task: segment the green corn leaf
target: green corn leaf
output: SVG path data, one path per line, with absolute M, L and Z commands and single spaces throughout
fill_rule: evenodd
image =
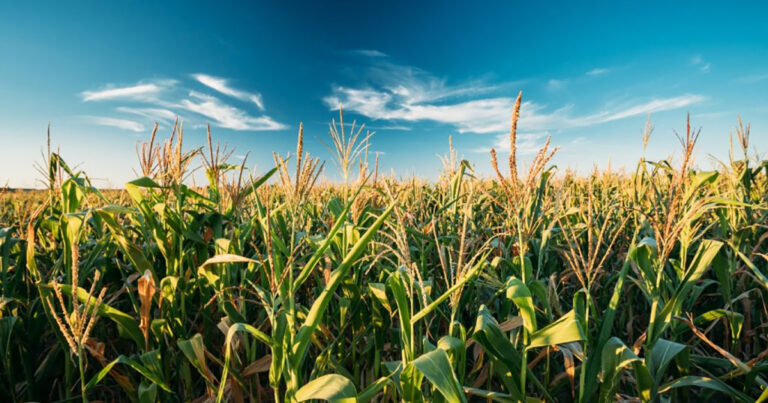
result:
M 579 322 L 573 310 L 571 310 L 553 323 L 535 332 L 530 335 L 530 341 L 526 348 L 529 349 L 538 347 L 549 346 L 577 341 L 585 340 L 586 337 Z
M 371 384 L 358 394 L 357 399 L 357 403 L 367 403 L 377 396 L 382 389 L 387 386 L 392 385 L 392 375 L 380 378 L 376 381 Z
M 410 306 L 403 277 L 400 271 L 396 271 L 388 277 L 387 284 L 392 291 L 397 309 L 398 317 L 400 328 L 400 340 L 402 344 L 403 358 L 407 363 L 415 358 L 414 356 L 413 323 L 410 313 Z
M 335 240 L 338 233 L 344 226 L 347 222 L 347 216 L 355 200 L 362 189 L 365 183 L 363 182 L 349 201 L 343 210 L 336 216 L 334 224 L 329 231 L 320 247 L 316 250 L 297 276 L 294 281 L 293 286 L 294 290 L 298 289 L 309 276 L 313 269 L 315 268 L 322 258 L 327 250 Z
M 139 189 L 142 188 L 162 188 L 159 184 L 150 178 L 148 177 L 143 177 L 126 183 L 125 187 L 127 191 L 136 204 L 141 204 L 144 200 L 144 196 Z
M 663 339 L 658 339 L 651 350 L 652 359 L 651 360 L 652 365 L 649 369 L 651 374 L 654 378 L 656 385 L 660 384 L 663 380 L 664 375 L 669 364 L 674 358 L 680 355 L 686 356 L 689 354 L 688 350 L 688 346 Z M 687 361 L 685 357 L 683 361 Z
M 347 378 L 341 375 L 335 374 L 329 374 L 317 378 L 308 382 L 297 391 L 296 396 L 296 401 L 301 402 L 313 399 L 325 400 L 332 403 L 353 403 L 357 402 L 357 392 L 354 384 Z
M 146 256 L 144 250 L 129 240 L 125 233 L 123 227 L 116 221 L 115 214 L 112 210 L 104 209 L 99 209 L 94 211 L 100 217 L 110 230 L 114 239 L 118 244 L 120 248 L 136 269 L 137 273 L 144 273 L 147 269 L 151 272 L 154 278 L 158 279 L 157 275 L 152 265 Z
M 759 281 L 759 285 L 761 285 L 764 289 L 768 290 L 768 276 L 762 273 L 754 263 L 745 255 L 736 249 L 732 248 L 739 258 L 743 261 L 756 277 Z
M 149 384 L 145 382 L 141 382 L 138 388 L 137 392 L 139 399 L 139 403 L 155 403 L 157 400 L 157 385 L 153 383 Z
M 411 361 L 400 373 L 399 372 L 401 397 L 404 402 L 411 403 L 420 403 L 424 401 L 424 397 L 421 390 L 424 374 L 415 367 Z
M 691 375 L 676 379 L 664 385 L 659 388 L 659 393 L 663 394 L 673 389 L 680 388 L 699 387 L 721 392 L 725 395 L 723 398 L 730 397 L 740 402 L 750 402 L 753 400 L 741 392 L 722 381 L 716 378 L 701 376 L 695 376 Z
M 522 400 L 524 396 L 521 392 L 517 380 L 511 376 L 520 372 L 522 360 L 521 353 L 516 350 L 514 346 L 505 335 L 499 327 L 498 323 L 487 308 L 483 304 L 480 308 L 472 338 L 481 345 L 492 360 L 496 371 L 509 394 L 515 399 Z
M 717 171 L 706 171 L 702 172 L 696 172 L 691 175 L 691 183 L 687 188 L 683 200 L 688 200 L 699 191 L 702 187 L 713 183 L 717 181 L 719 174 Z
M 448 356 L 444 350 L 437 349 L 422 355 L 413 361 L 413 366 L 419 370 L 430 382 L 439 393 L 450 403 L 467 403 L 466 397 L 450 364 Z
M 167 392 L 172 392 L 169 386 L 162 380 L 162 373 L 151 367 L 147 367 L 138 360 L 121 355 L 120 356 L 102 368 L 85 386 L 85 390 L 88 391 L 98 384 L 111 370 L 116 364 L 123 364 L 133 369 L 152 382 Z M 155 352 L 150 352 L 146 354 L 158 354 Z
M 250 195 L 270 179 L 274 175 L 278 168 L 274 167 L 258 179 L 250 184 L 243 197 Z
M 722 318 L 727 318 L 731 332 L 731 335 L 734 340 L 739 340 L 744 320 L 744 316 L 740 313 L 724 309 L 715 309 L 704 313 L 695 318 L 694 322 L 698 325 L 716 320 Z
M 392 309 L 387 298 L 385 284 L 381 283 L 369 283 L 368 286 L 370 294 L 391 314 L 392 313 Z
M 642 360 L 636 355 L 618 338 L 612 337 L 604 345 L 601 355 L 601 372 L 602 384 L 601 384 L 599 401 L 605 403 L 614 401 L 614 393 L 619 384 L 621 371 L 631 363 L 635 370 L 637 387 L 642 400 L 647 401 L 651 399 L 651 378 L 647 368 Z
M 0 365 L 4 364 L 8 358 L 10 353 L 11 340 L 11 336 L 15 325 L 17 321 L 18 317 L 14 316 L 6 316 L 1 318 L 0 319 L 0 353 L 2 353 L 0 356 Z
M 177 344 L 184 355 L 203 377 L 210 388 L 213 388 L 213 384 L 214 378 L 206 363 L 205 348 L 202 335 L 198 333 L 188 340 L 179 340 Z
M 412 323 L 416 323 L 434 310 L 451 295 L 480 273 L 480 272 L 487 263 L 486 259 L 490 252 L 486 252 L 478 261 L 463 277 L 450 288 L 426 307 L 417 313 L 412 318 Z
M 651 345 L 658 339 L 666 328 L 670 325 L 672 318 L 680 313 L 683 303 L 696 283 L 703 275 L 712 262 L 722 246 L 722 242 L 711 240 L 703 240 L 700 245 L 683 279 L 671 298 L 666 303 L 661 312 L 650 326 L 648 333 L 648 344 Z
M 762 403 L 768 401 L 768 387 L 764 387 L 763 391 L 755 402 L 756 403 Z
M 523 319 L 523 324 L 526 330 L 530 333 L 536 332 L 537 326 L 534 306 L 531 292 L 525 284 L 519 279 L 515 277 L 511 277 L 507 282 L 507 289 L 506 294 L 507 298 L 513 301 L 520 311 L 520 315 Z

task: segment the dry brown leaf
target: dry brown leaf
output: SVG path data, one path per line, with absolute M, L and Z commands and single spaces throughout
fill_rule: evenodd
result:
M 253 362 L 244 368 L 240 375 L 245 377 L 253 375 L 257 373 L 263 373 L 269 371 L 272 360 L 272 355 L 268 354 Z
M 143 333 L 145 338 L 146 348 L 149 349 L 149 332 L 150 316 L 152 299 L 156 291 L 155 288 L 155 282 L 149 270 L 146 270 L 143 276 L 138 281 L 138 292 L 141 304 L 140 311 L 140 322 L 139 326 Z

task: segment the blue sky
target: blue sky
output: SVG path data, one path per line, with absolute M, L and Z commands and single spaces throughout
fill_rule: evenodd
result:
M 120 186 L 135 176 L 137 142 L 148 138 L 153 122 L 160 122 L 160 135 L 167 136 L 172 118 L 178 115 L 185 124 L 185 144 L 203 146 L 206 123 L 210 123 L 215 138 L 236 148 L 235 158 L 249 153 L 248 163 L 261 172 L 271 167 L 271 152 L 293 152 L 299 122 L 304 122 L 307 151 L 326 160 L 331 156 L 323 144 L 339 103 L 344 105 L 346 122 L 357 120 L 376 132 L 370 150 L 381 153 L 381 170 L 404 176 L 436 177 L 450 134 L 460 155 L 476 164 L 479 174 L 489 174 L 489 148 L 503 149 L 514 97 L 522 89 L 524 98 L 519 134 L 523 164 L 548 137 L 561 148 L 554 162 L 561 168 L 588 170 L 594 165 L 633 166 L 641 154 L 641 134 L 649 112 L 655 127 L 648 149 L 648 157 L 661 158 L 678 152 L 674 130 L 683 131 L 688 111 L 694 125 L 703 127 L 697 161 L 701 167 L 711 166 L 710 154 L 724 159 L 738 114 L 753 125 L 752 142 L 759 152 L 768 150 L 768 6 L 758 3 L 695 2 L 469 2 L 247 2 L 89 2 L 3 2 L 0 9 L 0 185 L 32 187 L 38 177 L 32 164 L 40 160 L 47 124 L 51 123 L 53 139 L 67 161 L 84 169 L 101 186 Z M 330 162 L 326 174 L 333 179 L 337 174 Z

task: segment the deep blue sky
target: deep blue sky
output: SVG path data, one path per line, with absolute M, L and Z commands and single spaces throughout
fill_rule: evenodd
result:
M 263 171 L 271 167 L 271 152 L 293 152 L 299 122 L 304 122 L 308 151 L 327 160 L 330 154 L 318 140 L 328 139 L 328 124 L 339 102 L 344 104 L 346 121 L 364 122 L 375 131 L 371 150 L 381 152 L 382 170 L 434 179 L 451 134 L 459 153 L 477 165 L 480 174 L 489 173 L 489 148 L 503 149 L 514 95 L 525 92 L 519 133 L 524 162 L 549 135 L 561 148 L 555 163 L 585 171 L 594 165 L 633 166 L 641 152 L 641 133 L 649 111 L 655 126 L 648 151 L 649 157 L 662 158 L 678 152 L 673 130 L 683 131 L 687 111 L 695 125 L 703 127 L 698 159 L 700 166 L 710 166 L 709 154 L 725 158 L 737 114 L 753 124 L 752 143 L 763 153 L 768 147 L 768 8 L 760 3 L 730 5 L 725 2 L 501 2 L 247 2 L 90 2 L 3 2 L 0 11 L 0 185 L 33 186 L 37 177 L 32 165 L 39 160 L 48 122 L 52 124 L 53 141 L 70 164 L 79 164 L 101 186 L 119 186 L 134 177 L 136 143 L 147 138 L 154 120 L 161 123 L 160 135 L 169 135 L 170 116 L 179 115 L 185 123 L 185 140 L 189 147 L 203 145 L 205 123 L 211 123 L 214 137 L 237 148 L 235 158 L 250 151 L 249 164 Z M 329 162 L 327 176 L 336 177 L 335 167 Z

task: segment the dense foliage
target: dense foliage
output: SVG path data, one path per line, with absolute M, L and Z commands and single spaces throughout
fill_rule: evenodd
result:
M 368 165 L 368 140 L 360 128 L 345 134 L 343 122 L 331 129 L 331 148 L 344 181 L 335 185 L 317 182 L 323 164 L 303 153 L 301 132 L 296 157 L 275 156 L 275 168 L 259 175 L 226 161 L 231 153 L 209 142 L 205 149 L 183 150 L 180 130 L 158 146 L 154 138 L 139 149 L 140 178 L 126 184 L 124 191 L 98 191 L 83 172 L 72 170 L 57 153 L 49 152 L 42 167 L 46 191 L 3 191 L 0 199 L 0 400 L 6 401 L 281 401 L 383 402 L 554 401 L 754 401 L 768 396 L 768 343 L 764 330 L 768 320 L 768 164 L 749 148 L 749 128 L 738 127 L 729 161 L 719 162 L 717 171 L 699 171 L 693 161 L 698 133 L 689 126 L 680 137 L 683 148 L 676 160 L 640 161 L 631 174 L 602 171 L 583 176 L 558 171 L 548 163 L 554 151 L 546 145 L 523 174 L 518 173 L 513 124 L 509 173 L 502 174 L 493 151 L 494 179 L 482 179 L 450 149 L 441 178 L 433 184 L 382 177 Z M 209 182 L 205 188 L 192 188 L 184 184 L 190 169 L 200 162 Z

